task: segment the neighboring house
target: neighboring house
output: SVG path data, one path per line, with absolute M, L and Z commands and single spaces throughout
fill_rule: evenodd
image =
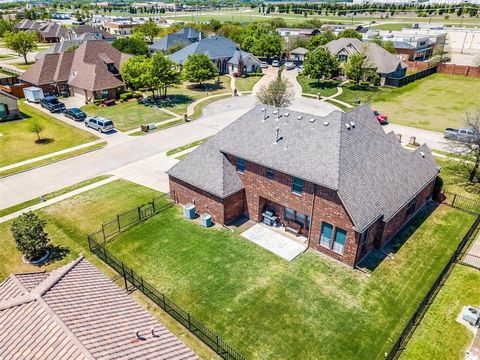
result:
M 308 52 L 307 48 L 299 47 L 294 49 L 289 52 L 289 59 L 295 61 L 304 61 Z
M 153 51 L 161 51 L 165 54 L 172 46 L 180 46 L 184 47 L 199 40 L 204 37 L 204 34 L 193 28 L 189 27 L 186 27 L 174 33 L 166 35 L 163 37 L 155 41 L 149 48 Z
M 59 42 L 63 35 L 67 32 L 66 28 L 54 22 L 48 22 L 44 23 L 30 20 L 26 19 L 22 19 L 19 23 L 15 24 L 15 31 L 37 31 L 39 34 L 40 41 L 48 43 Z
M 174 53 L 169 56 L 170 59 L 181 66 L 185 63 L 189 55 L 200 53 L 207 55 L 218 68 L 220 74 L 226 74 L 230 72 L 254 72 L 260 67 L 261 63 L 253 54 L 243 51 L 232 41 L 223 36 L 210 36 L 212 37 L 203 38 L 198 41 L 193 43 Z
M 47 93 L 59 94 L 63 91 L 68 91 L 70 95 L 81 96 L 87 103 L 97 99 L 115 98 L 124 90 L 125 86 L 121 78 L 119 70 L 121 65 L 131 56 L 120 52 L 105 41 L 99 40 L 84 41 L 75 51 L 65 51 L 47 54 L 41 58 L 20 76 L 19 80 L 32 85 L 40 87 Z
M 3 359 L 124 359 L 199 359 L 192 351 L 123 290 L 87 260 L 81 257 L 74 261 L 49 273 L 44 271 L 12 274 L 0 284 L 0 327 L 2 331 L 0 335 L 1 353 Z
M 130 35 L 133 33 L 133 29 L 137 26 L 141 24 L 142 23 L 126 20 L 128 21 L 116 21 L 106 22 L 103 24 L 103 28 L 110 34 L 115 35 Z
M 406 150 L 396 141 L 393 133 L 386 134 L 367 105 L 345 113 L 336 110 L 324 118 L 288 110 L 275 114 L 277 108 L 258 105 L 208 140 L 168 171 L 171 198 L 179 204 L 194 203 L 198 213 L 209 212 L 216 223 L 226 224 L 243 215 L 256 222 L 262 221 L 262 214 L 267 210 L 273 212 L 283 226 L 290 220 L 301 226 L 300 232 L 308 241 L 308 246 L 353 267 L 371 250 L 385 244 L 430 198 L 439 170 L 427 145 L 422 145 L 414 151 Z
M 109 41 L 110 42 L 116 39 L 115 35 L 110 34 L 103 30 L 92 26 L 86 25 L 82 25 L 75 28 L 69 29 L 62 40 L 94 40 L 92 39 Z
M 327 30 L 331 31 L 336 35 L 338 35 L 344 31 L 348 29 L 351 29 L 356 31 L 359 33 L 365 33 L 370 29 L 366 26 L 358 25 L 352 25 L 332 24 L 325 24 L 321 26 L 321 31 L 323 31 Z
M 320 34 L 320 30 L 318 29 L 314 29 L 294 28 L 277 28 L 276 31 L 283 37 L 297 36 L 308 37 Z
M 366 64 L 377 73 L 381 76 L 381 85 L 384 85 L 386 78 L 400 78 L 406 76 L 407 65 L 400 60 L 396 55 L 390 53 L 375 43 L 365 43 L 358 39 L 352 38 L 339 38 L 328 43 L 324 46 L 331 51 L 330 52 L 338 57 L 341 62 L 347 62 L 350 55 L 357 54 L 362 54 L 366 56 Z
M 19 118 L 20 114 L 17 102 L 18 98 L 15 96 L 6 92 L 0 90 L 0 119 L 4 120 L 7 119 L 12 119 Z

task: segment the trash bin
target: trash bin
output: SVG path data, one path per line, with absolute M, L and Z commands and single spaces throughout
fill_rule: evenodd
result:
M 212 219 L 210 214 L 206 213 L 205 213 L 201 215 L 201 224 L 205 227 L 210 227 L 212 224 Z
M 190 203 L 183 205 L 183 213 L 185 218 L 189 219 L 193 219 L 195 218 L 196 210 L 195 205 L 191 203 Z

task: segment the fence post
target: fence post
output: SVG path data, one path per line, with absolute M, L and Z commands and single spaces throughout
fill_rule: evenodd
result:
M 117 213 L 117 218 L 118 230 L 119 234 L 121 232 L 120 219 L 119 213 L 118 215 Z
M 216 352 L 219 353 L 219 337 L 220 336 L 216 335 Z
M 91 235 L 89 235 L 87 236 L 89 248 L 90 252 L 93 252 L 91 242 Z
M 122 275 L 124 279 L 124 283 L 126 291 L 128 291 L 128 285 L 125 271 L 124 267 L 124 263 L 122 262 L 121 261 L 122 271 Z
M 140 278 L 141 282 L 142 293 L 146 294 L 145 293 L 143 281 L 143 277 Z
M 452 202 L 452 207 L 456 207 L 454 205 L 456 201 L 457 195 L 455 192 Z
M 191 330 L 191 317 L 190 313 L 187 313 L 188 317 L 188 328 L 190 332 Z
M 106 250 L 104 246 L 102 246 L 103 251 L 103 255 L 105 260 L 107 263 L 108 264 L 106 253 Z
M 104 224 L 102 224 L 102 231 L 104 243 L 106 240 L 105 231 Z
M 141 222 L 141 207 L 139 207 L 141 206 L 137 207 L 138 213 L 138 222 Z

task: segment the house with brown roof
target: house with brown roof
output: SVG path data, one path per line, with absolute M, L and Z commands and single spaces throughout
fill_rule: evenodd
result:
M 187 360 L 200 359 L 184 343 L 168 330 L 133 299 L 86 259 L 80 258 L 49 273 L 45 272 L 37 272 L 12 274 L 0 284 L 0 359 L 8 359 L 172 359 Z
M 24 19 L 17 23 L 14 27 L 16 31 L 33 31 L 38 32 L 40 41 L 44 42 L 49 43 L 59 42 L 63 36 L 67 33 L 67 29 L 64 27 L 54 22 L 39 22 L 27 19 Z
M 111 42 L 116 39 L 115 35 L 110 34 L 103 30 L 92 26 L 86 25 L 81 25 L 74 28 L 68 29 L 67 33 L 64 35 L 62 40 L 92 40 L 94 39 L 99 40 L 103 40 Z
M 71 51 L 63 51 L 47 54 L 42 57 L 19 77 L 20 81 L 42 88 L 45 93 L 58 94 L 66 90 L 70 95 L 83 97 L 86 103 L 91 102 L 96 99 L 107 99 L 114 98 L 125 89 L 125 85 L 120 75 L 120 67 L 131 55 L 122 53 L 103 40 L 91 40 L 83 42 L 77 49 Z

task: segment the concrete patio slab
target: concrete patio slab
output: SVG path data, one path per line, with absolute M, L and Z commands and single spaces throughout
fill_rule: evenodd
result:
M 306 250 L 307 246 L 284 235 L 272 228 L 262 223 L 258 223 L 242 233 L 241 235 L 247 239 L 258 245 L 290 262 L 296 257 Z

